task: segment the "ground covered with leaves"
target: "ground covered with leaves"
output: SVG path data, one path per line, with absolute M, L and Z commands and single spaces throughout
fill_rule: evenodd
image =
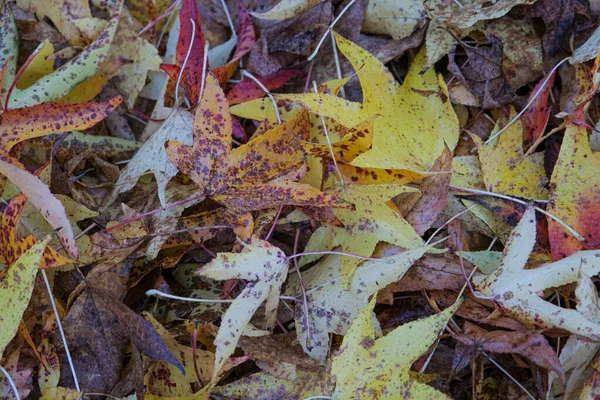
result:
M 600 40 L 599 0 L 94 0 L 4 0 L 0 8 L 0 398 L 15 399 L 459 399 L 591 399 L 600 397 L 600 306 L 597 290 L 600 261 Z

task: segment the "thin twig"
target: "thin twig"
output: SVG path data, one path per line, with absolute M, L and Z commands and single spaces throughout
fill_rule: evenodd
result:
M 81 392 L 74 365 L 68 346 L 66 338 L 59 314 L 55 302 L 51 287 L 45 270 L 43 268 L 41 271 L 45 284 L 56 319 L 57 324 L 65 350 L 67 358 L 71 371 L 75 385 L 76 391 Z
M 485 144 L 488 144 L 498 136 L 506 130 L 524 114 L 530 106 L 534 103 L 536 99 L 543 90 L 545 86 L 548 82 L 554 73 L 564 62 L 568 61 L 569 58 L 565 58 L 559 62 L 550 72 L 547 76 L 538 90 L 522 110 L 506 125 L 500 130 L 493 135 L 485 141 Z
M 11 388 L 14 393 L 16 400 L 21 400 L 21 398 L 16 386 L 12 378 L 6 370 L 1 364 L 0 367 L 0 372 L 2 372 L 5 376 Z
M 307 342 L 311 344 L 311 326 L 309 320 L 310 315 L 309 314 L 308 301 L 307 296 L 300 269 L 298 263 L 297 258 L 293 259 L 298 278 L 300 287 L 303 299 L 303 306 L 306 320 Z M 294 248 L 293 250 L 294 254 L 297 253 L 298 243 L 299 241 L 300 229 L 296 227 L 296 235 L 294 243 Z
M 231 303 L 235 301 L 235 300 L 210 299 L 200 299 L 194 298 L 184 297 L 173 295 L 154 289 L 150 289 L 144 293 L 148 296 L 152 296 L 162 298 L 166 298 L 174 300 L 203 303 Z
M 529 203 L 520 199 L 492 192 L 450 185 L 450 189 L 452 190 L 483 195 L 496 197 L 511 201 L 527 206 L 529 205 Z M 549 217 L 562 226 L 573 236 L 579 241 L 585 241 L 585 238 L 559 218 L 548 212 L 534 205 L 535 210 Z M 532 200 L 535 202 L 536 200 Z
M 283 124 L 282 123 L 281 115 L 280 114 L 277 103 L 274 97 L 270 91 L 264 86 L 262 82 L 252 74 L 246 70 L 243 70 L 241 74 L 253 80 L 266 94 L 271 100 L 273 104 L 279 125 Z
M 182 0 L 176 0 L 158 17 L 154 20 L 149 23 L 146 27 L 139 31 L 137 36 L 141 36 L 142 35 L 146 32 L 151 29 L 160 21 L 169 15 L 179 3 Z
M 356 1 L 357 0 L 351 0 L 329 26 L 328 28 L 318 43 L 317 46 L 313 52 L 306 60 L 310 61 L 315 58 L 319 51 L 325 39 L 329 33 L 345 13 Z
M 329 135 L 326 122 L 324 117 L 325 116 L 321 115 L 321 121 L 323 125 L 323 128 L 332 159 L 335 170 L 338 175 L 341 184 L 342 190 L 345 190 L 345 185 L 344 178 L 338 166 L 335 153 L 332 146 Z M 316 94 L 318 93 L 318 88 L 316 83 L 313 79 L 313 87 Z
M 335 36 L 332 30 L 330 33 L 332 44 L 334 58 L 337 76 L 338 80 L 343 78 L 341 68 L 337 47 Z M 340 89 L 340 95 L 344 98 L 346 98 L 345 90 L 343 86 Z

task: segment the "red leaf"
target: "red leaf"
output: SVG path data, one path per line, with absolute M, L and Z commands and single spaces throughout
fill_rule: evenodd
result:
M 264 97 L 267 94 L 261 89 L 257 83 L 250 79 L 244 79 L 230 90 L 227 95 L 227 99 L 230 105 L 230 106 L 252 100 Z M 302 70 L 281 70 L 264 77 L 258 77 L 259 81 L 270 91 L 277 89 L 285 84 L 292 79 L 304 75 Z
M 551 113 L 551 107 L 548 103 L 549 92 L 553 85 L 555 74 L 553 73 L 551 77 L 550 77 L 533 103 L 524 114 L 522 120 L 530 141 L 531 143 L 535 143 L 537 139 L 541 138 L 543 135 Z M 545 76 L 534 88 L 531 93 L 529 100 L 535 95 L 546 80 Z

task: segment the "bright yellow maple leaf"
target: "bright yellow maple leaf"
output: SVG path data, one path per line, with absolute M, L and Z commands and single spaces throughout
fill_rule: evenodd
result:
M 477 135 L 470 135 L 478 147 L 479 159 L 486 189 L 491 192 L 524 198 L 532 200 L 537 199 L 548 199 L 548 194 L 545 184 L 547 180 L 544 168 L 544 155 L 541 151 L 525 157 L 523 147 L 523 127 L 521 121 L 517 120 L 504 131 L 496 140 L 489 144 L 484 144 Z M 516 114 L 512 108 L 509 120 L 513 119 Z
M 408 222 L 406 222 L 390 200 L 399 194 L 416 190 L 400 185 L 389 184 L 381 185 L 357 185 L 349 184 L 343 189 L 339 189 L 329 192 L 336 196 L 355 205 L 355 210 L 347 210 L 338 209 L 332 210 L 334 215 L 344 223 L 344 227 L 337 227 L 329 224 L 325 224 L 315 231 L 311 237 L 306 247 L 305 252 L 328 250 L 339 245 L 342 246 L 343 251 L 369 257 L 371 256 L 378 242 L 383 241 L 406 248 L 411 249 L 423 246 L 423 241 Z M 355 270 L 363 262 L 359 258 L 343 257 L 341 263 L 341 269 L 345 286 L 350 283 Z M 315 260 L 314 256 L 303 257 L 302 264 Z
M 332 373 L 336 378 L 336 386 L 333 399 L 440 399 L 448 397 L 432 387 L 414 380 L 409 373 L 412 365 L 433 343 L 460 305 L 460 300 L 441 313 L 400 326 L 382 338 L 376 339 L 373 324 L 373 311 L 377 296 L 373 296 L 369 304 L 357 317 L 348 330 L 339 351 L 332 364 Z
M 415 171 L 428 171 L 444 151 L 444 141 L 452 151 L 457 144 L 459 132 L 458 120 L 449 100 L 447 88 L 441 76 L 437 75 L 433 69 L 420 73 L 425 61 L 425 52 L 420 52 L 413 62 L 403 85 L 399 85 L 387 68 L 372 55 L 357 45 L 336 34 L 337 44 L 342 52 L 352 64 L 360 80 L 363 93 L 363 103 L 350 102 L 336 96 L 311 93 L 295 95 L 280 95 L 275 98 L 298 101 L 308 107 L 310 111 L 332 118 L 345 126 L 355 126 L 376 114 L 381 115 L 375 121 L 373 144 L 372 149 L 359 156 L 353 161 L 351 165 L 367 168 L 409 169 Z

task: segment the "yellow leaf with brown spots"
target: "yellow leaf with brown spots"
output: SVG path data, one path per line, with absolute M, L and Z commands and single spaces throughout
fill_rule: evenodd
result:
M 11 199 L 3 211 L 1 221 L 2 221 L 0 233 L 0 263 L 10 265 L 29 249 L 35 245 L 36 239 L 32 234 L 21 238 L 17 238 L 17 229 L 20 218 L 27 202 L 27 197 L 23 194 L 19 194 Z M 44 251 L 43 257 L 39 267 L 44 268 L 50 268 L 74 263 L 74 261 L 62 256 L 49 246 L 47 246 Z
M 532 200 L 537 199 L 548 199 L 548 193 L 545 185 L 547 181 L 543 161 L 543 153 L 539 152 L 528 156 L 524 156 L 523 143 L 523 127 L 521 121 L 517 120 L 493 142 L 485 145 L 480 138 L 475 135 L 470 135 L 478 147 L 480 163 L 486 190 L 496 193 L 524 198 Z M 512 108 L 509 120 L 513 118 L 516 113 Z M 500 128 L 496 125 L 496 130 Z
M 241 253 L 218 253 L 216 257 L 197 271 L 198 275 L 218 280 L 242 279 L 252 281 L 236 298 L 222 317 L 222 323 L 214 343 L 216 347 L 215 362 L 213 372 L 213 378 L 217 377 L 229 356 L 233 354 L 243 330 L 262 303 L 266 300 L 266 319 L 268 325 L 274 324 L 281 287 L 287 276 L 289 261 L 283 251 L 267 242 L 255 237 L 246 245 Z
M 329 144 L 318 144 L 301 141 L 302 146 L 307 153 L 315 157 L 326 158 L 332 159 L 332 150 L 336 161 L 347 163 L 351 162 L 355 158 L 366 151 L 371 147 L 373 135 L 373 129 L 374 121 L 377 115 L 354 127 L 339 141 L 332 143 L 330 148 Z
M 36 244 L 9 266 L 7 272 L 0 277 L 0 308 L 2 312 L 0 315 L 0 356 L 17 331 L 19 324 L 29 302 L 34 287 L 34 283 L 43 254 L 45 248 L 52 237 L 48 236 Z
M 377 168 L 408 169 L 414 171 L 428 171 L 443 152 L 446 144 L 452 151 L 458 142 L 459 130 L 458 119 L 449 100 L 447 88 L 442 78 L 432 68 L 421 74 L 425 59 L 424 51 L 420 52 L 412 63 L 403 85 L 399 85 L 387 68 L 372 55 L 354 43 L 336 34 L 337 43 L 341 51 L 352 64 L 360 80 L 363 94 L 363 104 L 351 102 L 332 95 L 311 93 L 295 95 L 280 95 L 275 98 L 296 101 L 302 103 L 312 112 L 332 118 L 345 126 L 354 126 L 376 114 L 381 115 L 375 120 L 373 143 L 372 148 L 355 159 L 351 164 L 363 168 Z
M 305 249 L 306 252 L 331 250 L 335 246 L 341 245 L 344 252 L 353 253 L 362 256 L 370 257 L 379 241 L 384 241 L 404 248 L 411 249 L 423 246 L 423 241 L 410 225 L 404 219 L 390 200 L 399 194 L 416 191 L 400 185 L 355 185 L 349 184 L 343 189 L 338 189 L 327 192 L 355 205 L 356 210 L 338 209 L 333 210 L 333 214 L 343 223 L 345 227 L 338 227 L 324 223 L 311 237 Z M 353 257 L 342 257 L 341 269 L 345 287 L 349 284 L 355 271 L 363 261 Z M 302 260 L 303 265 L 320 257 L 306 256 Z M 321 241 L 322 237 L 328 237 L 332 240 Z
M 337 355 L 333 360 L 331 373 L 336 377 L 336 387 L 333 395 L 334 399 L 440 399 L 448 397 L 432 387 L 413 379 L 410 373 L 411 365 L 433 344 L 461 303 L 460 301 L 438 314 L 402 325 L 383 337 L 376 339 L 373 323 L 373 311 L 377 296 L 373 296 L 369 304 L 357 317 L 348 330 Z
M 42 394 L 41 400 L 80 400 L 84 394 L 81 392 L 76 391 L 78 390 L 62 387 L 57 387 L 59 388 L 49 389 Z

